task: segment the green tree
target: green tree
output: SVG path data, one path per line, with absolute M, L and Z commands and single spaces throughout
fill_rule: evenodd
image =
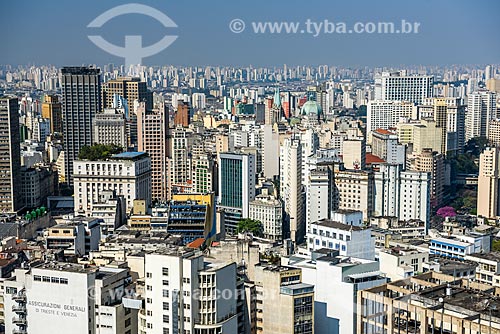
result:
M 263 226 L 261 222 L 257 220 L 247 218 L 239 221 L 237 227 L 237 232 L 240 233 L 251 232 L 254 236 L 258 236 L 259 237 L 263 235 Z
M 78 157 L 80 159 L 93 161 L 109 159 L 112 155 L 117 154 L 123 152 L 123 148 L 117 145 L 112 144 L 108 145 L 102 144 L 95 144 L 91 146 L 85 146 L 81 147 Z

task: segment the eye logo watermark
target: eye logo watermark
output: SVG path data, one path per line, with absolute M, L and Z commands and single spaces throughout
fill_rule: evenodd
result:
M 159 41 L 151 45 L 144 47 L 142 45 L 142 35 L 125 35 L 125 43 L 123 47 L 112 44 L 99 35 L 88 35 L 88 38 L 97 46 L 103 50 L 111 54 L 125 59 L 125 65 L 128 69 L 129 65 L 142 64 L 142 59 L 159 53 L 168 47 L 176 40 L 178 36 L 166 35 Z M 166 28 L 173 28 L 177 27 L 175 22 L 162 12 L 152 7 L 141 4 L 125 4 L 110 9 L 100 15 L 88 24 L 87 28 L 97 28 L 102 27 L 105 23 L 114 18 L 122 15 L 131 14 L 140 14 L 152 17 L 158 21 Z

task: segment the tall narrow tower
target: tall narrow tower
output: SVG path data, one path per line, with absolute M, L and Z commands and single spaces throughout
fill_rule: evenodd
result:
M 65 154 L 65 167 L 66 179 L 69 185 L 73 185 L 73 161 L 78 159 L 78 155 L 82 146 L 89 146 L 93 144 L 93 138 L 92 123 L 96 113 L 101 111 L 101 78 L 99 69 L 86 67 L 65 67 L 61 70 L 62 78 L 62 103 L 63 125 L 64 144 Z

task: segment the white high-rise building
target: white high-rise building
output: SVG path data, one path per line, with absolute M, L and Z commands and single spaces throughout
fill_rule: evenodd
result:
M 472 93 L 468 96 L 468 100 L 465 125 L 465 140 L 467 141 L 475 137 L 488 137 L 489 121 L 499 117 L 498 111 L 496 105 L 496 94 L 497 93 L 485 90 L 480 90 Z
M 137 333 L 137 309 L 126 308 L 122 302 L 131 280 L 128 269 L 105 267 L 87 267 L 83 265 L 63 262 L 47 262 L 28 269 L 16 269 L 13 280 L 4 281 L 5 291 L 4 299 L 5 311 L 5 328 L 7 333 L 45 334 L 56 333 L 96 334 L 101 333 L 119 334 L 128 333 Z
M 262 194 L 257 196 L 254 201 L 250 202 L 249 211 L 249 218 L 260 221 L 263 226 L 263 230 L 264 238 L 272 240 L 282 240 L 283 236 L 283 203 L 277 199 L 270 195 L 268 195 L 267 191 Z
M 123 195 L 126 202 L 127 211 L 133 208 L 133 201 L 136 199 L 141 199 L 146 201 L 146 208 L 151 204 L 151 160 L 145 152 L 125 152 L 113 156 L 107 160 L 96 161 L 82 160 L 76 160 L 73 165 L 74 171 L 74 181 L 75 213 L 83 214 L 90 216 L 92 212 L 92 207 L 93 203 L 99 203 L 102 195 L 107 191 L 114 191 L 116 195 Z
M 397 72 L 384 72 L 375 75 L 375 100 L 406 101 L 420 104 L 424 98 L 432 97 L 433 80 L 433 76 L 417 75 L 407 75 L 404 71 Z
M 206 98 L 204 93 L 193 93 L 191 97 L 192 103 L 193 108 L 198 109 L 204 109 L 206 105 Z
M 174 248 L 167 248 L 145 255 L 145 282 L 144 307 L 139 317 L 139 334 L 192 333 L 238 333 L 237 303 L 236 268 L 236 263 L 205 263 L 203 255 L 199 252 Z M 221 298 L 220 292 L 231 291 L 233 298 Z
M 294 242 L 301 242 L 305 234 L 304 194 L 302 184 L 302 146 L 299 138 L 286 138 L 280 148 L 280 194 L 284 203 L 285 215 L 285 226 L 289 229 L 290 237 Z
M 309 177 L 306 195 L 306 224 L 309 229 L 310 224 L 318 221 L 322 219 L 329 219 L 331 213 L 334 209 L 335 189 L 334 174 L 332 170 L 325 166 L 309 172 Z
M 94 142 L 100 144 L 114 144 L 126 148 L 128 145 L 128 140 L 126 124 L 125 112 L 123 109 L 107 108 L 101 113 L 97 113 L 93 121 Z
M 381 165 L 380 170 L 374 174 L 375 184 L 375 203 L 373 216 L 394 216 L 402 220 L 419 219 L 424 222 L 428 223 L 430 218 L 430 198 L 432 190 L 431 181 L 431 173 L 426 172 L 406 171 L 402 171 L 402 166 L 396 165 Z
M 373 131 L 377 129 L 388 129 L 394 126 L 403 119 L 416 118 L 416 113 L 417 109 L 414 103 L 410 102 L 392 101 L 386 101 L 377 100 L 368 102 L 367 113 L 367 136 Z

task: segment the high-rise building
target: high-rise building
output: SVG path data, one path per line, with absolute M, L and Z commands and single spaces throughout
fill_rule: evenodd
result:
M 372 132 L 372 138 L 371 142 L 372 154 L 379 157 L 384 160 L 389 164 L 394 164 L 405 165 L 406 150 L 405 146 L 398 143 L 398 138 L 397 133 L 387 130 L 381 129 L 377 129 Z
M 228 233 L 235 233 L 238 221 L 242 218 L 249 218 L 249 203 L 255 199 L 255 189 L 256 167 L 255 156 L 251 154 L 233 153 L 221 153 L 219 156 L 219 184 L 218 188 L 219 192 L 219 207 L 224 209 L 227 213 L 225 215 L 225 228 Z
M 302 184 L 302 146 L 299 138 L 286 138 L 280 148 L 280 195 L 284 203 L 285 218 L 284 216 L 286 235 L 290 237 L 293 242 L 300 243 L 304 238 L 306 230 L 305 221 L 304 192 Z
M 257 304 L 256 334 L 272 333 L 279 334 L 310 334 L 314 333 L 314 286 L 310 284 L 302 283 L 302 276 L 301 269 L 286 266 L 266 265 L 257 265 L 255 268 L 255 281 Z
M 397 126 L 395 125 L 403 119 L 416 118 L 416 107 L 412 102 L 394 101 L 382 101 L 377 100 L 368 102 L 367 113 L 367 126 L 366 130 L 368 135 L 373 131 L 377 129 L 387 129 Z
M 0 190 L 0 212 L 16 212 L 22 208 L 21 177 L 20 132 L 19 127 L 18 99 L 14 97 L 5 97 L 0 97 Z
M 444 198 L 445 169 L 444 157 L 443 154 L 436 152 L 431 149 L 425 149 L 416 155 L 413 164 L 412 169 L 416 171 L 423 172 L 427 172 L 431 173 L 431 177 L 432 179 L 431 183 L 432 187 L 431 198 L 431 206 L 435 209 L 441 205 Z
M 92 212 L 92 207 L 93 203 L 99 203 L 102 194 L 107 191 L 113 191 L 118 195 L 123 195 L 126 202 L 127 210 L 130 211 L 133 207 L 133 201 L 137 199 L 145 200 L 147 208 L 151 203 L 151 160 L 145 152 L 124 152 L 113 156 L 107 160 L 94 161 L 84 160 L 76 160 L 74 163 L 74 190 L 75 212 L 90 215 Z
M 432 97 L 433 80 L 433 76 L 419 75 L 407 75 L 404 71 L 397 72 L 386 72 L 375 74 L 375 100 L 404 101 L 420 104 L 424 98 Z
M 190 123 L 191 111 L 191 109 L 188 102 L 180 101 L 179 100 L 177 107 L 177 111 L 175 112 L 174 121 L 174 125 L 179 125 L 183 127 L 188 127 Z
M 45 95 L 42 104 L 42 118 L 49 119 L 50 121 L 50 133 L 63 133 L 62 114 L 62 105 L 59 100 L 58 96 L 54 95 Z
M 306 229 L 309 230 L 309 225 L 322 219 L 328 219 L 335 206 L 335 192 L 334 171 L 327 166 L 317 166 L 317 169 L 310 171 L 308 178 L 309 178 L 306 194 Z
M 92 123 L 96 113 L 101 110 L 101 79 L 100 70 L 95 68 L 81 67 L 65 67 L 61 69 L 63 129 L 65 156 L 65 172 L 66 180 L 69 185 L 73 185 L 73 161 L 77 159 L 81 146 L 89 146 L 93 144 L 93 138 Z
M 251 201 L 249 207 L 249 218 L 260 221 L 263 227 L 263 236 L 268 239 L 277 241 L 283 239 L 283 203 L 265 191 L 265 192 L 257 196 L 254 201 Z
M 361 170 L 365 168 L 366 164 L 366 143 L 364 140 L 360 140 L 354 139 L 356 140 L 344 140 L 343 143 L 343 151 L 342 149 L 343 154 L 342 158 L 344 165 L 345 169 L 356 170 Z
M 374 216 L 394 216 L 402 220 L 418 219 L 427 223 L 429 222 L 430 218 L 431 174 L 427 172 L 407 171 L 402 171 L 402 166 L 396 165 L 382 165 L 379 172 L 375 172 L 375 197 Z
M 102 90 L 102 108 L 108 108 L 117 107 L 114 105 L 115 95 L 121 96 L 122 98 L 126 99 L 129 105 L 132 105 L 133 101 L 137 100 L 140 102 L 146 102 L 146 110 L 151 110 L 153 106 L 152 101 L 152 94 L 147 89 L 146 82 L 142 82 L 140 78 L 125 77 L 120 77 L 103 83 Z
M 170 142 L 170 151 L 171 155 L 169 159 L 169 182 L 168 184 L 169 194 L 180 193 L 185 192 L 190 190 L 192 184 L 191 182 L 192 178 L 191 161 L 189 158 L 189 144 L 188 142 L 189 134 L 183 126 L 177 124 L 176 128 L 171 129 Z
M 408 123 L 403 122 L 397 124 L 397 130 L 399 142 L 403 144 L 411 145 L 412 153 L 417 153 L 422 152 L 423 149 L 430 148 L 434 151 L 441 153 L 442 145 L 442 134 L 444 130 L 443 128 L 437 126 L 435 121 L 426 119 Z
M 168 167 L 169 145 L 168 138 L 169 124 L 168 111 L 164 104 L 160 104 L 157 108 L 147 111 L 145 102 L 141 102 L 137 109 L 138 141 L 138 151 L 147 152 L 151 159 L 151 191 L 153 200 L 166 201 L 169 199 L 167 186 L 168 180 Z
M 192 192 L 203 193 L 211 192 L 216 190 L 216 179 L 217 173 L 216 164 L 213 158 L 208 152 L 204 154 L 199 154 L 193 157 L 192 162 Z
M 443 98 L 428 98 L 423 100 L 422 105 L 418 105 L 418 115 L 419 119 L 434 119 L 436 126 L 442 128 L 443 130 L 441 134 L 441 148 L 439 152 L 446 154 L 455 154 L 462 151 L 463 149 L 465 138 L 465 106 L 461 103 L 462 99 L 451 97 Z
M 500 186 L 500 147 L 488 147 L 480 154 L 480 162 L 478 180 L 477 209 L 477 215 L 480 216 L 494 219 L 500 215 L 500 198 L 499 194 Z
M 237 286 L 236 263 L 213 263 L 205 262 L 202 253 L 175 248 L 171 249 L 160 249 L 153 253 L 146 254 L 144 263 L 145 277 L 144 309 L 141 310 L 139 317 L 139 332 L 151 334 L 178 333 L 238 333 L 237 296 Z M 232 291 L 232 298 L 222 298 L 216 291 Z
M 372 171 L 354 170 L 336 169 L 334 178 L 335 182 L 335 204 L 333 208 L 343 210 L 357 210 L 363 212 L 363 218 L 366 222 L 372 214 L 374 206 L 374 181 L 373 183 L 374 176 Z
M 498 118 L 499 116 L 496 105 L 496 93 L 485 90 L 479 90 L 472 93 L 468 97 L 468 99 L 465 128 L 465 140 L 467 141 L 475 137 L 487 137 L 489 132 L 488 129 L 490 120 Z
M 125 296 L 125 291 L 131 288 L 130 284 L 131 280 L 128 269 L 115 267 L 90 267 L 80 264 L 64 262 L 48 262 L 39 264 L 28 269 L 17 269 L 12 279 L 5 283 L 5 319 L 6 333 L 39 333 L 43 334 L 57 333 L 96 334 L 105 332 L 110 334 L 129 333 L 137 333 L 137 309 L 128 308 L 122 303 Z
M 384 274 L 379 269 L 379 262 L 350 256 L 338 256 L 337 252 L 332 250 L 326 253 L 324 252 L 313 253 L 316 257 L 314 261 L 309 257 L 298 254 L 288 258 L 282 258 L 288 261 L 287 265 L 302 269 L 303 282 L 314 286 L 315 293 L 314 298 L 314 334 L 357 334 L 356 327 L 357 297 L 358 291 L 383 284 L 387 282 Z
M 107 145 L 112 144 L 119 146 L 126 149 L 128 145 L 127 126 L 126 119 L 123 110 L 112 108 L 105 108 L 104 112 L 96 113 L 93 123 L 94 138 L 93 139 L 94 143 Z
M 500 145 L 500 119 L 494 119 L 489 121 L 489 125 L 488 138 L 489 142 L 492 146 L 496 146 L 499 147 Z

